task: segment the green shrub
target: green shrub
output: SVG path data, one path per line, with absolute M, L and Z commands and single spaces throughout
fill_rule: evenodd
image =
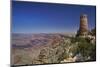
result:
M 85 38 L 81 38 L 77 37 L 76 38 L 72 37 L 71 40 L 72 46 L 74 46 L 73 49 L 72 47 L 70 51 L 75 54 L 79 53 L 83 54 L 82 55 L 85 59 L 83 60 L 87 60 L 88 57 L 90 57 L 89 61 L 90 60 L 96 60 L 96 44 L 91 44 L 89 40 Z M 74 43 L 78 42 L 78 45 Z
M 95 51 L 96 47 L 95 44 L 93 44 L 89 43 L 86 39 L 80 39 L 79 42 L 77 49 L 77 52 L 81 53 L 84 58 L 88 57 L 92 58 L 89 60 L 95 60 L 96 50 Z

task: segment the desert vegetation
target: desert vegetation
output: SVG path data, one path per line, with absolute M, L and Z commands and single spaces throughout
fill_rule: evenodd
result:
M 91 61 L 95 61 L 96 59 L 96 46 L 95 41 L 93 42 L 91 42 L 91 39 L 87 38 L 73 37 L 67 36 L 60 34 L 53 34 L 48 35 L 42 34 L 44 35 L 39 35 L 39 38 L 38 36 L 33 39 L 32 40 L 28 38 L 28 39 L 24 37 L 26 40 L 30 40 L 27 42 L 23 42 L 25 43 L 23 46 L 22 41 L 20 45 L 19 43 L 21 42 L 18 41 L 14 42 L 16 43 L 17 47 L 16 47 L 14 43 L 12 46 L 12 64 L 15 65 L 21 65 L 36 64 L 43 64 L 60 63 L 75 62 Z M 20 38 L 19 40 L 21 41 Z M 17 43 L 17 42 L 18 42 L 18 46 Z M 17 37 L 18 39 L 18 36 Z

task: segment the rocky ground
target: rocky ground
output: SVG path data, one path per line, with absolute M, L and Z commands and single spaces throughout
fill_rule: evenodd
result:
M 91 61 L 95 61 L 96 59 L 96 50 L 95 39 L 91 44 L 91 39 L 87 38 L 81 38 L 71 37 L 59 34 L 60 35 L 56 34 L 48 35 L 47 34 L 45 35 L 43 34 L 38 36 L 38 35 L 34 37 L 29 39 L 28 37 L 28 39 L 24 37 L 24 40 L 28 40 L 29 41 L 24 41 L 24 43 L 20 42 L 22 40 L 20 39 L 20 41 L 15 41 L 19 39 L 17 34 L 17 38 L 16 40 L 16 36 L 13 40 L 16 42 L 13 42 L 12 46 L 12 50 L 11 59 L 12 65 L 21 65 L 36 64 L 43 64 L 60 63 L 75 62 Z M 23 45 L 20 45 L 21 44 Z M 26 46 L 27 45 L 29 46 Z

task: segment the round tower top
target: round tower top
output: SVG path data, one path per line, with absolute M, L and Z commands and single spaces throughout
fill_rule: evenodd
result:
M 87 15 L 85 14 L 81 14 L 80 18 L 87 18 Z

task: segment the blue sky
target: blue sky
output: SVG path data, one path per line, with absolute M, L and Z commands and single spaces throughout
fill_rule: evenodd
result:
M 96 10 L 95 6 L 84 6 L 76 5 L 60 4 L 50 4 L 44 3 L 30 2 L 14 1 L 12 3 L 12 32 L 15 33 L 54 33 L 69 32 L 76 32 L 79 28 L 80 18 L 80 14 L 86 14 L 88 15 L 89 29 L 94 28 L 95 26 L 95 22 L 96 24 L 95 19 L 96 21 L 95 16 L 95 8 Z

